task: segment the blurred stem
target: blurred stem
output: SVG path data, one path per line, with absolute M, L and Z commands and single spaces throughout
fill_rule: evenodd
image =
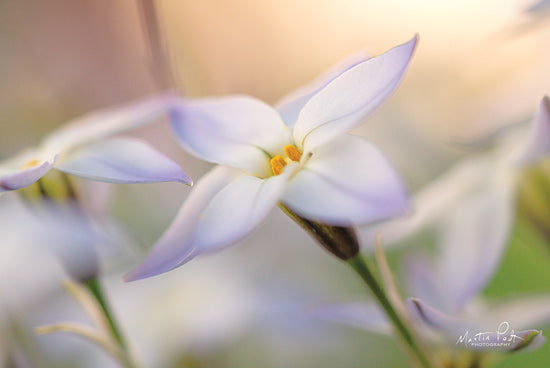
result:
M 111 313 L 107 302 L 99 282 L 97 278 L 93 278 L 89 280 L 84 282 L 84 284 L 99 304 L 100 308 L 108 323 L 110 331 L 112 335 L 118 343 L 122 349 L 126 350 L 126 345 L 123 337 Z
M 411 331 L 407 326 L 403 319 L 397 312 L 380 283 L 374 274 L 361 253 L 346 261 L 351 266 L 367 285 L 378 302 L 382 307 L 401 338 L 410 351 L 416 358 L 421 367 L 428 368 L 432 368 L 433 366 L 430 360 Z
M 160 90 L 173 89 L 176 87 L 175 79 L 172 74 L 172 69 L 169 60 L 166 45 L 163 40 L 159 25 L 157 9 L 154 0 L 138 0 L 139 8 L 141 15 L 142 25 L 145 35 L 148 51 L 149 49 L 149 62 L 152 73 L 157 86 Z

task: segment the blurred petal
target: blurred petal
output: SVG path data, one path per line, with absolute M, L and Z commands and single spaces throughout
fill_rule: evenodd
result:
M 29 168 L 22 168 L 18 171 L 12 170 L 0 170 L 0 192 L 15 190 L 25 187 L 32 184 L 38 180 L 52 168 L 54 160 L 46 161 L 39 161 L 37 160 L 33 162 L 33 166 Z
M 515 329 L 525 329 L 542 327 L 547 325 L 550 320 L 550 294 L 545 295 L 526 295 L 505 301 L 499 301 L 497 305 L 489 304 L 485 305 L 483 312 L 480 316 L 480 322 L 485 327 L 495 326 L 505 321 L 510 323 Z
M 193 236 L 201 214 L 215 196 L 225 187 L 238 178 L 242 176 L 242 171 L 229 167 L 217 166 L 199 180 L 195 185 L 171 225 L 155 245 L 145 260 L 133 271 L 125 277 L 126 281 L 131 281 L 153 276 L 166 272 L 181 265 L 195 256 L 195 245 L 193 241 Z
M 503 177 L 484 191 L 472 196 L 465 198 L 453 208 L 442 231 L 441 245 L 442 249 L 438 262 L 440 269 L 438 273 L 440 282 L 444 285 L 445 299 L 458 311 L 488 283 L 499 264 L 506 247 L 511 229 L 513 213 L 513 204 L 512 185 Z
M 460 331 L 469 329 L 465 324 L 465 323 L 456 318 L 450 316 L 427 304 L 423 301 L 417 298 L 408 298 L 407 303 L 414 317 L 421 321 L 426 325 L 431 328 L 445 332 L 449 334 L 455 334 Z
M 335 137 L 351 130 L 364 118 L 378 107 L 393 91 L 397 86 L 405 72 L 416 45 L 417 37 L 414 37 L 411 41 L 396 47 L 377 57 L 372 58 L 346 71 L 331 82 L 308 101 L 300 112 L 293 134 L 295 142 L 307 152 Z
M 346 135 L 326 145 L 319 147 L 302 169 L 290 180 L 283 196 L 282 201 L 298 214 L 309 219 L 335 225 L 363 224 L 402 214 L 406 211 L 408 202 L 407 195 L 402 182 L 388 161 L 377 148 L 365 140 L 351 135 Z
M 392 333 L 392 326 L 387 320 L 385 313 L 381 311 L 378 305 L 369 303 L 355 302 L 356 303 L 334 304 L 323 305 L 314 308 L 313 313 L 322 318 L 354 327 L 377 333 L 389 335 Z
M 201 253 L 214 251 L 233 244 L 249 234 L 265 217 L 277 202 L 288 177 L 292 173 L 293 165 L 289 165 L 282 175 L 272 177 L 266 180 L 248 175 L 237 169 L 220 166 L 214 169 L 199 181 L 182 207 L 178 215 L 170 227 L 156 245 L 145 261 L 125 279 L 129 281 L 153 276 L 170 270 L 181 265 Z
M 362 52 L 349 56 L 338 64 L 318 77 L 312 82 L 303 86 L 287 95 L 277 102 L 274 107 L 278 111 L 287 127 L 292 131 L 295 123 L 301 110 L 311 97 L 323 88 L 334 79 L 344 72 L 369 58 Z
M 191 185 L 192 181 L 175 162 L 141 141 L 127 138 L 118 138 L 98 142 L 72 150 L 60 158 L 56 168 L 64 172 L 84 178 L 113 183 L 149 183 L 175 181 Z
M 531 125 L 531 129 L 527 138 L 524 144 L 521 148 L 516 159 L 518 163 L 525 165 L 546 157 L 550 154 L 550 98 L 546 96 L 540 101 L 539 109 Z
M 434 269 L 434 266 L 430 260 L 425 257 L 416 254 L 411 256 L 406 257 L 402 267 L 404 270 L 404 275 L 403 280 L 406 285 L 406 289 L 409 295 L 412 295 L 439 309 L 446 310 L 445 302 L 442 297 L 441 283 Z
M 46 151 L 57 151 L 101 139 L 116 134 L 133 129 L 154 121 L 167 112 L 169 107 L 173 102 L 174 97 L 170 95 L 162 95 L 164 96 L 149 97 L 127 105 L 93 112 L 76 119 L 52 133 L 43 143 L 43 146 Z
M 273 155 L 280 154 L 285 145 L 289 144 L 290 133 L 275 110 L 259 100 L 245 96 L 230 96 L 226 97 L 185 100 L 171 112 L 171 123 L 177 138 L 180 143 L 187 151 L 204 160 L 241 169 L 264 177 L 271 175 L 268 152 Z
M 461 198 L 483 189 L 485 185 L 487 173 L 492 172 L 494 168 L 493 160 L 482 158 L 467 160 L 454 166 L 441 176 L 419 191 L 412 200 L 413 213 L 409 216 L 392 220 L 379 224 L 359 229 L 363 244 L 373 246 L 377 234 L 382 234 L 386 246 L 390 245 L 416 233 L 427 226 L 435 224 L 445 217 L 447 212 L 454 207 L 455 203 L 460 203 Z

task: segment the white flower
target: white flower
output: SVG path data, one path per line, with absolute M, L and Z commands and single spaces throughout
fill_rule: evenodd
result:
M 377 57 L 345 65 L 336 76 L 324 77 L 279 103 L 275 109 L 252 97 L 238 96 L 184 100 L 175 106 L 172 115 L 172 126 L 181 145 L 189 152 L 202 159 L 219 165 L 199 181 L 182 207 L 175 221 L 156 245 L 147 260 L 127 278 L 133 280 L 151 276 L 173 269 L 199 254 L 214 251 L 239 241 L 262 221 L 276 204 L 280 202 L 304 218 L 332 225 L 349 226 L 376 221 L 403 213 L 407 205 L 407 196 L 400 179 L 381 152 L 362 138 L 345 134 L 356 126 L 391 94 L 402 79 L 417 42 L 416 38 Z
M 145 183 L 169 181 L 177 181 L 191 185 L 191 180 L 177 164 L 148 145 L 136 139 L 108 137 L 140 126 L 152 122 L 166 112 L 166 103 L 171 97 L 159 97 L 144 100 L 125 106 L 92 113 L 77 119 L 50 134 L 38 147 L 29 149 L 10 159 L 0 163 L 0 193 L 19 189 L 33 184 L 53 168 L 77 176 L 94 180 L 115 183 Z

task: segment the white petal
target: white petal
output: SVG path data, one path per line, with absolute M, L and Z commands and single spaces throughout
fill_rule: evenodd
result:
M 393 329 L 385 314 L 378 305 L 372 303 L 354 302 L 355 303 L 321 305 L 313 309 L 313 313 L 318 316 L 325 319 L 374 332 L 388 335 L 392 334 Z
M 360 123 L 362 119 L 376 109 L 396 88 L 404 74 L 416 45 L 417 37 L 414 37 L 411 41 L 396 47 L 377 57 L 372 58 L 348 70 L 336 78 L 307 102 L 300 113 L 293 132 L 295 142 L 307 152 L 322 144 L 338 135 L 348 132 Z
M 550 98 L 546 95 L 540 102 L 538 111 L 531 125 L 530 131 L 524 143 L 520 148 L 515 159 L 518 164 L 526 165 L 548 156 L 550 153 Z
M 224 247 L 234 244 L 250 233 L 265 217 L 277 202 L 287 180 L 294 169 L 293 165 L 289 165 L 283 174 L 266 179 L 262 179 L 248 175 L 240 170 L 221 166 L 213 170 L 198 182 L 173 223 L 156 245 L 151 253 L 142 265 L 128 276 L 127 280 L 135 280 L 163 273 L 181 265 L 199 254 L 218 250 Z
M 116 138 L 90 144 L 70 151 L 60 158 L 55 168 L 67 173 L 89 179 L 113 183 L 149 183 L 175 181 L 187 184 L 192 184 L 191 180 L 176 163 L 150 146 L 136 139 L 122 138 Z
M 363 224 L 402 214 L 407 210 L 407 194 L 399 177 L 388 161 L 378 149 L 365 140 L 355 136 L 345 135 L 331 143 L 318 148 L 302 169 L 290 180 L 281 201 L 305 218 L 335 225 Z
M 195 185 L 171 225 L 155 245 L 145 260 L 124 279 L 131 281 L 153 276 L 166 272 L 183 264 L 195 255 L 195 244 L 192 242 L 195 230 L 201 218 L 201 214 L 215 196 L 225 187 L 238 178 L 242 176 L 242 171 L 233 168 L 222 166 L 217 166 L 199 180 Z
M 376 225 L 365 227 L 359 229 L 362 244 L 372 247 L 378 234 L 382 235 L 385 245 L 390 245 L 400 241 L 414 234 L 428 226 L 436 224 L 458 203 L 466 196 L 476 193 L 485 186 L 488 173 L 492 173 L 495 166 L 494 161 L 486 158 L 479 158 L 474 160 L 467 160 L 454 166 L 441 176 L 419 191 L 412 200 L 413 213 L 409 216 L 392 220 Z
M 275 104 L 275 108 L 279 113 L 289 129 L 292 130 L 300 112 L 304 105 L 308 102 L 310 98 L 324 87 L 335 78 L 347 70 L 368 59 L 367 55 L 363 52 L 359 52 L 348 57 L 318 77 L 310 83 L 305 85 L 285 96 Z
M 177 138 L 182 146 L 188 151 L 198 157 L 207 161 L 234 167 L 265 177 L 271 173 L 268 153 L 273 155 L 280 154 L 286 145 L 290 143 L 290 133 L 275 110 L 259 100 L 245 96 L 230 96 L 226 97 L 186 100 L 172 111 L 171 118 L 171 123 Z
M 43 143 L 43 148 L 47 151 L 60 151 L 64 149 L 91 142 L 145 125 L 145 124 L 153 122 L 165 114 L 173 103 L 174 97 L 170 95 L 150 97 L 125 105 L 116 107 L 92 112 L 68 123 L 48 136 L 48 137 Z
M 1 163 L 0 164 L 0 193 L 7 191 L 16 190 L 25 187 L 34 183 L 49 171 L 56 161 L 56 155 L 49 156 L 37 151 L 26 151 L 21 154 Z
M 438 262 L 440 269 L 438 273 L 445 292 L 445 297 L 457 310 L 462 308 L 472 297 L 485 287 L 498 266 L 506 248 L 511 229 L 513 213 L 513 203 L 512 186 L 507 184 L 504 179 L 500 182 L 490 186 L 486 190 L 462 199 L 460 203 L 456 203 L 448 217 L 442 232 L 441 246 L 442 250 Z
M 283 174 L 265 179 L 261 179 L 255 176 L 245 175 L 237 179 L 224 188 L 215 196 L 201 215 L 201 219 L 197 227 L 194 240 L 198 249 L 199 253 L 211 252 L 235 243 L 243 238 L 262 221 L 277 203 L 283 191 L 289 177 L 296 168 L 296 164 L 285 167 Z
M 498 302 L 497 304 L 490 304 L 484 305 L 484 309 L 479 318 L 481 327 L 494 329 L 498 325 L 503 322 L 508 322 L 512 328 L 516 330 L 533 329 L 537 329 L 548 325 L 550 318 L 550 294 L 530 295 L 518 296 L 513 299 Z

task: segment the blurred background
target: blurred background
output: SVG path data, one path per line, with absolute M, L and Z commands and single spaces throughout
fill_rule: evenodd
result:
M 189 97 L 242 93 L 273 103 L 350 54 L 363 49 L 375 56 L 420 34 L 419 46 L 400 89 L 356 133 L 369 138 L 386 151 L 413 192 L 461 159 L 477 155 L 480 139 L 506 127 L 528 122 L 542 96 L 550 92 L 550 13 L 546 10 L 527 12 L 533 1 L 462 0 L 458 1 L 403 0 L 371 1 L 270 0 L 180 1 L 159 0 L 154 2 L 93 0 L 0 1 L 0 160 L 36 142 L 55 127 L 88 111 L 174 88 Z M 121 276 L 135 266 L 173 218 L 189 189 L 171 183 L 139 186 L 120 185 L 94 186 L 92 201 L 106 209 L 132 237 L 132 250 L 122 246 L 115 261 L 104 260 L 106 290 L 137 354 L 151 367 L 320 367 L 405 366 L 405 360 L 391 339 L 317 320 L 305 313 L 304 306 L 330 300 L 363 299 L 362 286 L 348 270 L 321 250 L 283 214 L 275 211 L 261 228 L 240 245 L 218 255 L 202 258 L 166 275 L 130 284 L 123 284 Z M 58 284 L 65 277 L 55 258 L 7 240 L 0 248 L 0 351 L 7 367 L 114 367 L 101 350 L 69 335 L 34 336 L 33 327 L 61 320 L 87 320 Z M 512 238 L 508 254 L 486 293 L 497 297 L 519 292 L 550 291 L 550 241 L 535 227 L 522 230 L 536 246 L 522 249 Z M 159 123 L 134 132 L 180 163 L 194 180 L 211 167 L 184 153 L 171 137 L 167 123 Z M 548 345 L 534 353 L 505 357 L 497 367 L 542 366 L 550 360 Z M 152 19 L 156 20 L 166 57 L 165 67 L 154 55 L 158 44 L 150 27 Z M 389 254 L 396 265 L 402 252 L 401 248 Z M 520 278 L 508 277 L 519 272 Z

